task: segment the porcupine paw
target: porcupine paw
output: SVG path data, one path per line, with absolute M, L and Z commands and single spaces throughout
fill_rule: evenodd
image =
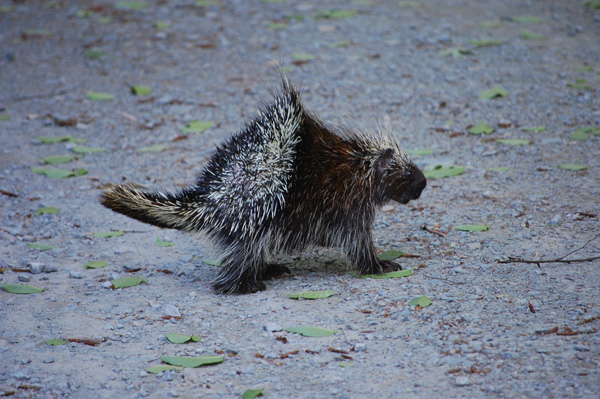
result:
M 389 261 L 385 261 L 383 265 L 382 264 L 382 269 L 381 274 L 395 271 L 402 270 L 402 266 L 399 264 L 395 262 Z
M 213 285 L 213 289 L 218 293 L 227 294 L 246 294 L 253 293 L 266 290 L 266 286 L 264 282 L 257 280 L 251 281 L 241 281 L 234 285 L 226 284 L 218 282 Z
M 291 270 L 287 267 L 283 265 L 277 264 L 273 264 L 269 263 L 271 264 L 267 264 L 266 268 L 263 274 L 263 280 L 268 280 L 276 278 L 284 274 L 291 274 Z

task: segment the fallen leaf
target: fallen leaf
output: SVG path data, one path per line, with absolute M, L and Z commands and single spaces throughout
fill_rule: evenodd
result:
M 477 224 L 472 224 L 468 225 L 461 225 L 453 227 L 456 230 L 462 231 L 481 232 L 489 230 L 489 226 L 485 225 Z
M 83 268 L 88 269 L 96 269 L 103 268 L 109 265 L 109 263 L 105 261 L 92 261 L 85 263 L 83 266 Z
M 522 16 L 514 16 L 510 17 L 510 20 L 514 22 L 521 23 L 539 23 L 543 22 L 543 18 L 535 16 L 532 16 L 524 15 Z
M 314 19 L 341 19 L 350 18 L 355 16 L 357 12 L 354 10 L 322 10 L 317 12 Z
M 40 207 L 33 213 L 36 215 L 55 214 L 59 214 L 60 210 L 54 207 Z
M 546 38 L 542 35 L 537 34 L 526 30 L 521 30 L 520 34 L 521 38 L 525 39 L 526 40 L 541 40 Z
M 504 97 L 508 95 L 507 91 L 501 88 L 497 87 L 494 88 L 482 91 L 479 95 L 480 100 L 481 99 L 491 99 L 500 97 Z
M 430 299 L 425 295 L 421 296 L 412 300 L 407 304 L 410 306 L 416 306 L 427 307 L 431 305 L 432 304 L 432 300 Z
M 499 45 L 503 44 L 503 40 L 491 39 L 478 39 L 480 40 L 474 39 L 472 39 L 467 42 L 477 47 L 482 47 Z
M 558 166 L 560 169 L 573 171 L 577 171 L 589 169 L 589 166 L 585 165 L 577 164 L 564 163 L 566 164 L 559 164 Z
M 84 53 L 84 57 L 93 60 L 104 58 L 108 55 L 105 51 L 96 49 L 90 49 Z
M 215 122 L 211 121 L 206 121 L 194 120 L 187 125 L 183 128 L 182 129 L 182 133 L 186 134 L 193 133 L 201 133 L 207 130 L 213 126 Z
M 384 279 L 397 278 L 408 277 L 413 275 L 413 273 L 412 269 L 407 269 L 409 270 L 401 270 L 380 274 L 367 274 L 360 276 L 361 278 L 366 279 Z
M 180 344 L 191 342 L 196 342 L 200 341 L 200 337 L 198 336 L 192 336 L 176 333 L 171 333 L 166 335 L 166 337 L 171 343 Z
M 45 343 L 50 346 L 59 346 L 67 344 L 65 343 L 67 342 L 59 338 L 55 338 L 55 339 L 46 340 Z
M 113 231 L 111 232 L 97 232 L 93 233 L 93 237 L 100 238 L 107 238 L 123 236 L 125 234 L 124 231 Z
M 79 138 L 74 138 L 73 136 L 67 135 L 69 136 L 47 137 L 39 137 L 41 143 L 44 144 L 51 144 L 63 142 L 83 143 L 87 142 L 87 139 Z
M 245 391 L 242 395 L 242 398 L 245 399 L 253 399 L 258 396 L 262 396 L 262 392 L 266 389 L 264 388 L 261 388 L 257 389 L 249 389 Z
M 576 79 L 575 82 L 571 82 L 567 83 L 567 86 L 578 90 L 587 90 L 591 89 L 591 87 L 587 82 L 585 79 Z
M 388 250 L 384 252 L 378 255 L 378 256 L 381 260 L 388 261 L 394 260 L 405 255 L 405 253 L 400 251 L 392 250 Z
M 546 130 L 546 127 L 544 126 L 534 126 L 530 127 L 523 127 L 521 130 L 525 132 L 541 132 Z
M 172 356 L 160 356 L 160 359 L 164 362 L 171 365 L 184 367 L 189 368 L 193 368 L 202 366 L 206 365 L 217 364 L 223 362 L 225 356 L 200 356 L 196 357 Z
M 462 48 L 458 47 L 452 47 L 454 48 L 449 48 L 438 51 L 441 56 L 451 56 L 455 58 L 461 57 L 465 55 L 470 55 L 474 54 L 473 52 L 467 49 Z
M 143 283 L 147 283 L 148 279 L 135 276 L 131 276 L 133 277 L 126 277 L 113 280 L 110 281 L 115 289 L 127 288 L 139 285 Z
M 154 144 L 154 145 L 143 147 L 138 150 L 139 152 L 150 153 L 154 153 L 161 152 L 165 150 L 169 149 L 169 147 L 165 145 Z
M 148 4 L 143 2 L 129 1 L 119 1 L 115 3 L 115 7 L 119 9 L 132 10 L 139 10 L 144 9 L 148 7 Z
M 50 250 L 55 248 L 55 246 L 47 244 L 35 243 L 28 243 L 27 246 L 30 249 L 36 249 L 42 251 Z
M 170 242 L 162 240 L 160 237 L 157 237 L 156 244 L 156 246 L 161 247 L 171 247 L 175 245 L 173 242 Z
M 106 93 L 101 92 L 97 92 L 90 91 L 86 92 L 86 98 L 93 101 L 110 101 L 114 100 L 114 95 Z
M 442 178 L 454 176 L 462 174 L 466 169 L 466 167 L 449 165 L 435 165 L 433 169 L 428 170 L 424 171 L 425 178 Z
M 74 171 L 72 170 L 66 170 L 54 168 L 32 168 L 32 171 L 37 174 L 42 174 L 48 177 L 53 178 L 59 178 L 59 179 L 63 178 L 74 177 L 84 175 L 88 173 L 85 169 L 81 168 Z
M 51 156 L 43 158 L 42 161 L 47 164 L 57 164 L 66 163 L 71 161 L 78 158 L 76 157 L 78 156 L 70 155 L 64 155 L 60 156 Z
M 42 289 L 27 285 L 15 284 L 4 284 L 3 283 L 2 288 L 6 291 L 13 294 L 33 294 L 40 293 L 44 291 L 44 289 Z
M 312 300 L 317 299 L 322 299 L 327 298 L 336 294 L 338 293 L 336 291 L 328 290 L 324 290 L 322 291 L 310 291 L 291 294 L 290 293 L 290 298 L 293 299 L 308 299 Z
M 148 95 L 152 93 L 152 89 L 150 87 L 141 85 L 135 85 L 131 87 L 131 89 L 132 93 L 138 96 L 143 96 Z
M 337 332 L 334 330 L 322 329 L 322 328 L 306 326 L 300 326 L 298 327 L 291 327 L 284 330 L 291 333 L 297 333 L 307 337 L 324 337 L 331 336 Z
M 483 122 L 481 122 L 475 126 L 472 127 L 467 131 L 471 134 L 476 134 L 474 135 L 483 134 L 490 134 L 494 132 L 495 128 L 489 126 Z

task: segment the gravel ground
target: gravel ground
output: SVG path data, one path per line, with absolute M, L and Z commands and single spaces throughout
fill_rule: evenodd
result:
M 54 398 L 173 397 L 236 398 L 249 388 L 263 388 L 266 398 L 425 398 L 496 397 L 597 398 L 600 394 L 600 262 L 528 264 L 497 262 L 510 256 L 531 259 L 554 259 L 586 245 L 569 258 L 587 258 L 599 256 L 600 136 L 575 141 L 571 136 L 581 127 L 600 127 L 600 11 L 576 1 L 394 1 L 318 2 L 222 1 L 218 5 L 199 6 L 192 0 L 150 1 L 145 9 L 133 10 L 109 1 L 5 1 L 0 2 L 0 142 L 0 284 L 19 283 L 46 289 L 41 294 L 17 295 L 0 290 L 0 396 Z M 192 183 L 215 145 L 244 125 L 277 82 L 276 64 L 280 64 L 302 88 L 306 105 L 329 121 L 368 130 L 377 124 L 389 124 L 406 150 L 433 148 L 433 154 L 414 157 L 419 166 L 450 164 L 468 167 L 462 175 L 430 181 L 420 200 L 384 208 L 373 226 L 378 247 L 419 255 L 400 262 L 415 273 L 409 278 L 385 280 L 359 279 L 349 274 L 338 250 L 321 248 L 277 260 L 293 269 L 293 274 L 267 283 L 267 291 L 245 296 L 214 295 L 209 284 L 219 268 L 202 262 L 220 256 L 209 242 L 198 237 L 142 224 L 103 209 L 96 200 L 103 184 L 132 181 L 154 189 L 172 189 Z M 212 355 L 225 354 L 222 364 L 153 374 L 145 369 L 160 363 L 160 355 Z M 46 156 L 77 155 L 77 159 L 54 167 L 89 173 L 59 180 L 33 173 Z M 106 148 L 102 153 L 74 154 L 78 142 L 41 144 L 39 137 L 87 138 L 85 146 Z M 299 324 L 337 330 L 330 337 L 310 338 L 284 331 Z M 133 275 L 148 278 L 147 284 L 116 290 L 107 288 L 111 279 Z M 315 301 L 289 299 L 291 292 L 332 289 L 339 294 Z M 182 135 L 182 127 L 193 120 L 215 121 L 215 125 L 202 134 Z M 201 336 L 199 342 L 178 345 L 167 342 L 166 334 L 175 332 Z M 477 97 L 482 91 L 496 87 L 507 90 L 507 96 L 486 101 Z M 496 130 L 489 135 L 474 135 L 466 132 L 482 121 Z M 488 232 L 455 231 L 454 225 L 488 224 Z M 112 93 L 114 101 L 90 101 L 87 91 Z M 434 302 L 419 310 L 407 302 L 424 294 Z M 131 94 L 131 85 L 150 85 L 153 93 L 144 97 Z M 106 268 L 85 270 L 82 266 L 93 259 L 109 262 Z M 512 147 L 495 139 L 528 139 L 531 144 Z M 124 230 L 123 237 L 95 238 L 93 233 Z M 590 167 L 579 172 L 558 168 L 566 162 Z M 157 144 L 169 147 L 158 153 L 141 152 L 140 148 Z M 477 46 L 472 40 L 501 39 L 501 45 Z M 56 207 L 61 213 L 37 215 L 39 207 Z M 55 246 L 46 252 L 27 247 L 39 243 Z M 44 341 L 61 337 L 67 345 L 51 346 Z M 157 238 L 175 243 L 172 247 L 157 247 Z M 355 10 L 356 14 L 322 13 L 328 10 Z M 544 131 L 523 131 L 527 126 L 545 126 Z

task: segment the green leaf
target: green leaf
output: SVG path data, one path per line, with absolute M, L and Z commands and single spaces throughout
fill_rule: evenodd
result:
M 185 368 L 180 366 L 164 365 L 156 365 L 158 366 L 153 366 L 146 369 L 147 372 L 155 374 L 160 373 L 164 371 L 170 370 L 174 370 L 179 371 L 184 369 Z
M 481 232 L 489 230 L 489 226 L 485 225 L 477 224 L 471 224 L 469 225 L 463 225 L 455 226 L 454 229 L 457 230 L 462 231 Z
M 313 60 L 317 58 L 315 55 L 307 53 L 301 53 L 296 52 L 292 53 L 292 58 L 293 56 L 294 60 L 303 61 L 308 61 Z
M 290 293 L 290 298 L 295 299 L 308 299 L 312 300 L 317 299 L 322 299 L 327 298 L 336 294 L 338 293 L 336 291 L 328 290 L 324 290 L 322 291 L 310 291 L 291 294 Z
M 353 363 L 345 362 L 340 362 L 339 361 L 338 366 L 346 368 L 354 367 L 355 365 Z
M 288 23 L 278 22 L 272 22 L 268 24 L 268 27 L 271 29 L 277 30 L 281 30 L 289 28 L 290 25 Z
M 63 142 L 83 143 L 87 142 L 87 139 L 79 138 L 75 138 L 70 135 L 66 136 L 50 137 L 39 137 L 40 140 L 42 144 L 51 144 Z
M 55 248 L 55 246 L 47 244 L 35 243 L 28 243 L 27 246 L 30 249 L 36 249 L 42 251 L 50 250 Z
M 498 21 L 487 21 L 479 24 L 479 27 L 486 29 L 493 29 L 502 27 L 502 22 Z
M 261 396 L 263 391 L 265 390 L 264 386 L 263 388 L 255 389 L 249 389 L 245 391 L 242 395 L 242 398 L 245 399 L 253 399 L 258 396 Z
M 14 7 L 7 5 L 0 5 L 0 13 L 8 13 L 13 11 L 14 9 Z
M 388 250 L 384 252 L 378 255 L 378 256 L 381 260 L 388 261 L 394 260 L 405 255 L 405 253 L 400 251 L 392 250 Z
M 54 207 L 39 207 L 34 213 L 35 215 L 54 214 L 59 214 L 60 210 Z
M 348 41 L 338 41 L 340 42 L 329 43 L 327 46 L 330 48 L 341 48 L 350 46 L 352 44 Z
M 44 291 L 44 289 L 42 289 L 27 285 L 15 284 L 4 284 L 3 283 L 2 288 L 6 291 L 13 294 L 33 294 L 40 293 Z
M 424 148 L 426 149 L 419 149 L 409 150 L 405 150 L 405 153 L 409 155 L 416 155 L 420 156 L 431 155 L 434 153 L 434 149 L 428 148 Z
M 148 279 L 135 276 L 131 276 L 133 277 L 126 277 L 113 280 L 110 281 L 115 289 L 127 288 L 139 285 L 143 283 L 147 283 Z
M 216 6 L 220 4 L 220 2 L 216 0 L 196 0 L 196 6 L 201 7 L 212 6 Z
M 455 58 L 461 57 L 465 55 L 470 55 L 474 54 L 473 52 L 467 49 L 462 48 L 458 47 L 452 47 L 454 48 L 449 48 L 438 51 L 441 56 L 451 56 Z
M 53 31 L 42 29 L 28 29 L 23 31 L 22 36 L 27 37 L 49 37 L 54 35 Z
M 182 133 L 186 134 L 193 133 L 201 133 L 207 130 L 213 126 L 214 125 L 214 121 L 205 121 L 196 120 L 192 121 L 182 129 Z
M 409 270 L 400 270 L 386 273 L 382 274 L 367 274 L 360 276 L 360 277 L 364 279 L 368 278 L 373 279 L 384 279 L 397 278 L 408 277 L 413 275 L 413 273 L 412 269 L 407 269 Z
M 490 39 L 481 39 L 479 40 L 473 39 L 472 39 L 467 42 L 477 47 L 484 47 L 489 46 L 502 45 L 503 41 L 502 40 Z
M 342 19 L 354 17 L 357 13 L 356 10 L 322 10 L 317 12 L 314 19 Z
M 511 170 L 507 167 L 494 167 L 487 170 L 494 172 L 492 171 L 506 171 Z
M 90 91 L 86 92 L 86 98 L 93 101 L 110 101 L 114 100 L 114 95 L 106 93 L 101 92 L 97 92 Z
M 576 73 L 577 72 L 593 72 L 594 70 L 595 69 L 591 66 L 587 66 L 585 67 L 579 67 L 574 69 Z
M 192 336 L 176 333 L 170 333 L 172 334 L 167 334 L 166 337 L 171 343 L 180 344 L 191 342 L 197 342 L 201 339 L 200 338 L 199 336 Z
M 58 346 L 65 345 L 66 343 L 65 341 L 59 338 L 55 338 L 55 339 L 46 340 L 45 342 L 47 345 L 54 346 Z
M 425 171 L 424 174 L 426 178 L 442 178 L 454 176 L 462 174 L 466 169 L 466 167 L 449 165 L 436 165 L 434 169 Z
M 78 146 L 74 146 L 72 149 L 73 152 L 78 153 L 84 154 L 105 152 L 107 150 L 104 148 L 96 147 Z
M 337 332 L 334 330 L 323 329 L 316 327 L 304 326 L 300 326 L 296 327 L 287 328 L 285 331 L 292 333 L 297 333 L 307 337 L 324 337 L 331 336 Z
M 96 49 L 90 49 L 84 53 L 84 57 L 90 59 L 94 60 L 103 58 L 107 56 L 107 54 L 105 51 Z
M 527 145 L 531 144 L 531 140 L 523 139 L 498 139 L 495 141 L 505 144 L 515 146 L 523 145 Z
M 217 364 L 223 362 L 225 356 L 200 356 L 196 357 L 172 356 L 161 356 L 160 359 L 164 362 L 171 365 L 184 367 L 189 368 L 193 368 L 202 366 L 206 365 Z
M 508 95 L 507 91 L 501 88 L 497 87 L 494 88 L 482 91 L 479 95 L 480 100 L 481 99 L 491 99 L 500 97 L 504 97 Z
M 598 136 L 600 136 L 600 128 L 592 127 L 583 127 L 577 129 L 574 134 L 579 135 L 583 134 L 587 135 L 590 134 Z
M 518 23 L 539 23 L 543 22 L 543 18 L 535 16 L 532 16 L 525 15 L 521 16 L 516 16 L 510 17 L 511 21 Z
M 575 82 L 571 82 L 567 83 L 567 86 L 578 90 L 587 90 L 591 89 L 591 87 L 587 82 L 585 79 L 576 79 Z
M 583 5 L 588 8 L 600 10 L 600 1 L 594 0 L 587 0 L 583 2 Z
M 577 164 L 572 164 L 566 163 L 564 164 L 559 164 L 558 166 L 560 169 L 573 171 L 577 171 L 589 169 L 589 166 L 585 165 Z
M 574 133 L 569 136 L 570 139 L 577 140 L 587 140 L 590 136 L 585 131 L 581 129 L 577 129 Z
M 525 132 L 541 132 L 546 130 L 546 127 L 544 126 L 534 126 L 530 127 L 523 127 L 521 130 Z
M 78 158 L 76 157 L 78 156 L 70 155 L 64 155 L 60 156 L 51 156 L 43 158 L 42 161 L 47 164 L 57 164 L 66 163 L 71 161 Z
M 12 117 L 8 114 L 4 113 L 0 113 L 0 121 L 9 121 L 11 118 Z
M 134 10 L 139 10 L 144 9 L 148 7 L 148 4 L 143 2 L 129 1 L 119 1 L 115 3 L 115 7 L 119 9 Z
M 475 126 L 472 127 L 467 131 L 471 134 L 476 134 L 474 135 L 483 134 L 490 134 L 494 132 L 495 128 L 489 126 L 483 122 L 481 122 Z
M 157 237 L 156 244 L 156 246 L 161 247 L 171 247 L 175 245 L 173 242 L 170 242 L 162 240 L 160 237 Z
M 104 232 L 97 232 L 93 233 L 93 237 L 100 238 L 107 238 L 123 236 L 125 234 L 124 231 L 122 231 L 118 230 L 120 231 Z
M 60 179 L 65 178 L 77 176 L 77 174 L 73 171 L 54 168 L 32 168 L 33 172 L 37 174 L 42 174 L 48 177 L 52 178 L 56 178 Z
M 155 153 L 163 151 L 169 149 L 169 147 L 165 145 L 155 144 L 154 145 L 148 146 L 143 147 L 138 150 L 138 152 L 151 153 Z
M 170 23 L 165 21 L 156 21 L 154 25 L 155 29 L 162 30 L 164 30 L 170 28 Z
M 520 34 L 521 38 L 525 39 L 526 40 L 541 40 L 546 38 L 542 35 L 537 34 L 526 30 L 521 30 Z
M 88 269 L 98 269 L 103 268 L 109 265 L 109 263 L 105 261 L 92 261 L 85 263 L 83 266 L 83 268 Z
M 432 300 L 430 299 L 425 295 L 421 296 L 412 300 L 407 304 L 410 306 L 416 306 L 427 307 L 431 305 L 432 304 Z
M 150 87 L 142 85 L 135 85 L 131 87 L 131 89 L 132 93 L 138 96 L 143 96 L 148 95 L 152 93 L 152 89 Z
M 204 263 L 208 265 L 215 266 L 221 266 L 221 261 L 219 260 L 203 260 L 203 264 Z

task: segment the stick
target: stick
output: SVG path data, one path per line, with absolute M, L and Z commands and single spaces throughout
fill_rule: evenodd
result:
M 515 257 L 511 257 L 507 260 L 497 260 L 497 262 L 502 264 L 511 263 L 517 263 L 536 264 L 549 263 L 575 263 L 588 262 L 600 259 L 600 256 L 590 257 L 591 258 L 569 259 L 563 259 L 568 256 L 579 251 L 587 246 L 591 242 L 597 239 L 600 235 L 599 234 L 589 240 L 582 246 L 564 255 L 554 259 L 546 260 L 539 259 L 537 260 L 528 260 L 521 258 Z
M 435 234 L 443 237 L 447 237 L 447 234 L 439 230 L 427 227 L 425 224 L 422 228 L 422 230 L 424 230 L 433 234 Z

